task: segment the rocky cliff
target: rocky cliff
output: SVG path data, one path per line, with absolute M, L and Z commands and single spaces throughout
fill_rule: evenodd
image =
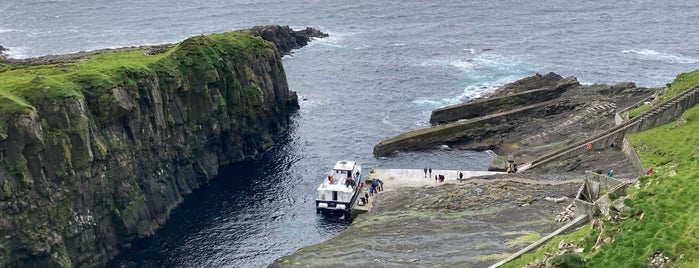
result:
M 185 195 L 217 175 L 218 166 L 253 158 L 275 144 L 275 137 L 287 129 L 291 115 L 298 107 L 296 94 L 288 88 L 279 50 L 275 45 L 262 39 L 283 40 L 283 49 L 294 49 L 309 40 L 285 27 L 272 26 L 263 29 L 263 38 L 241 31 L 193 37 L 173 45 L 112 50 L 71 56 L 45 64 L 29 61 L 0 63 L 0 227 L 0 267 L 81 267 L 102 265 L 136 239 L 152 235 Z

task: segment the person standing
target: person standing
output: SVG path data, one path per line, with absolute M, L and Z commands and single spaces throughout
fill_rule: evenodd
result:
M 369 195 L 372 196 L 373 196 L 374 190 L 374 185 L 372 184 L 369 189 Z
M 463 174 L 460 170 L 459 172 L 459 180 L 462 180 L 463 178 Z
M 425 167 L 424 170 L 425 178 L 427 178 L 427 177 L 428 173 L 427 175 L 428 171 L 427 167 Z
M 429 176 L 431 177 L 432 168 L 430 166 L 428 170 L 429 172 Z

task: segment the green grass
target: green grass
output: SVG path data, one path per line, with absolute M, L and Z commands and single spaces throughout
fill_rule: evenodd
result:
M 671 98 L 692 87 L 699 84 L 699 69 L 691 72 L 679 74 L 673 82 L 666 85 L 668 89 L 666 94 L 662 95 L 659 99 L 655 100 L 653 105 Z M 632 118 L 637 116 L 650 109 L 651 109 L 651 105 L 645 104 L 636 108 L 629 110 L 629 117 Z
M 149 56 L 146 50 L 139 50 L 108 52 L 92 56 L 87 60 L 83 61 L 31 66 L 16 66 L 0 63 L 0 131 L 5 131 L 10 117 L 16 114 L 28 113 L 46 101 L 72 97 L 81 98 L 85 96 L 98 97 L 111 94 L 111 89 L 117 87 L 129 88 L 137 83 L 138 79 L 144 77 L 158 77 L 162 89 L 175 89 L 176 78 L 184 79 L 187 83 L 200 84 L 205 83 L 216 74 L 215 70 L 224 66 L 224 58 L 237 58 L 246 59 L 268 53 L 274 46 L 257 37 L 250 36 L 240 31 L 202 36 L 196 36 L 185 40 L 164 53 Z
M 677 76 L 675 80 L 668 86 L 668 90 L 667 97 L 670 98 L 679 94 L 685 90 L 690 88 L 698 84 L 699 84 L 699 70 L 694 70 L 696 71 L 681 74 Z
M 684 112 L 685 125 L 674 122 L 645 131 L 628 135 L 639 154 L 643 167 L 654 169 L 654 174 L 639 178 L 640 189 L 629 188 L 625 204 L 631 208 L 620 215 L 628 218 L 620 222 L 605 222 L 603 231 L 599 228 L 592 229 L 588 225 L 571 234 L 555 238 L 537 251 L 523 256 L 509 263 L 504 267 L 521 267 L 537 259 L 543 259 L 543 252 L 555 252 L 560 239 L 573 240 L 586 251 L 580 254 L 585 258 L 588 267 L 647 267 L 651 256 L 656 252 L 660 252 L 671 259 L 671 267 L 699 267 L 699 196 L 699 170 L 699 114 L 699 105 Z M 670 89 L 680 88 L 687 89 L 699 83 L 699 70 L 681 75 L 671 84 Z M 591 250 L 600 232 L 604 232 L 602 237 L 613 237 L 613 242 L 602 245 L 598 250 Z

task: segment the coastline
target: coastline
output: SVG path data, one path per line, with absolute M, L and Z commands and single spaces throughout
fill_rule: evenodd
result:
M 628 158 L 620 149 L 610 150 L 594 150 L 595 154 L 587 154 L 543 165 L 522 173 L 496 174 L 430 186 L 404 187 L 382 193 L 376 197 L 372 211 L 358 217 L 349 228 L 330 240 L 301 249 L 290 255 L 277 259 L 270 267 L 302 266 L 307 267 L 321 267 L 329 264 L 357 267 L 369 265 L 418 267 L 427 266 L 448 267 L 452 266 L 481 267 L 491 265 L 553 231 L 565 223 L 555 222 L 555 217 L 569 206 L 587 171 L 614 169 L 618 177 L 635 177 L 636 171 Z M 453 124 L 467 124 L 476 120 L 439 125 L 388 139 L 403 149 L 423 149 L 409 144 L 442 138 L 441 142 L 458 149 L 471 150 L 491 149 L 499 155 L 489 169 L 503 171 L 508 162 L 520 165 L 549 153 L 577 140 L 600 133 L 615 125 L 615 110 L 619 107 L 628 107 L 657 93 L 660 89 L 636 88 L 633 83 L 620 83 L 616 85 L 579 85 L 574 77 L 565 79 L 555 75 L 542 76 L 538 74 L 506 85 L 479 103 L 521 95 L 512 93 L 531 90 L 565 81 L 566 88 L 560 92 L 555 86 L 556 95 L 532 109 L 513 110 L 518 114 L 499 119 L 497 124 L 478 124 L 469 137 L 440 136 L 439 132 Z M 565 200 L 558 204 L 549 200 Z M 522 105 L 532 105 L 531 100 Z

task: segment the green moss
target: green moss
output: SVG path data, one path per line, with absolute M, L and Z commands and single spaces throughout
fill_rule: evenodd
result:
M 171 126 L 175 126 L 176 122 L 174 118 L 171 114 L 168 114 L 167 118 L 168 126 L 173 127 Z
M 90 97 L 101 101 L 89 104 L 91 111 L 100 111 L 99 103 L 113 102 L 111 89 L 116 87 L 133 88 L 143 76 L 157 78 L 163 90 L 171 90 L 181 87 L 189 82 L 196 85 L 205 83 L 207 79 L 217 76 L 215 69 L 226 68 L 225 61 L 234 58 L 245 60 L 273 53 L 274 46 L 258 37 L 248 35 L 240 31 L 193 37 L 185 40 L 164 53 L 150 56 L 147 50 L 138 50 L 107 52 L 95 55 L 84 61 L 55 64 L 28 66 L 14 66 L 6 64 L 0 64 L 0 132 L 7 129 L 6 123 L 12 115 L 25 113 L 35 110 L 35 106 L 47 100 Z
M 512 240 L 506 242 L 507 247 L 514 247 L 520 245 L 527 244 L 527 245 L 537 241 L 537 240 L 541 239 L 541 237 L 538 233 L 532 232 L 527 232 L 529 233 L 525 233 L 518 237 Z
M 3 192 L 6 198 L 7 197 L 12 197 L 12 189 L 8 181 L 4 181 L 3 184 L 2 189 L 3 187 Z
M 99 140 L 93 139 L 92 142 L 92 146 L 94 155 L 96 159 L 102 160 L 106 158 L 107 154 L 107 146 Z

